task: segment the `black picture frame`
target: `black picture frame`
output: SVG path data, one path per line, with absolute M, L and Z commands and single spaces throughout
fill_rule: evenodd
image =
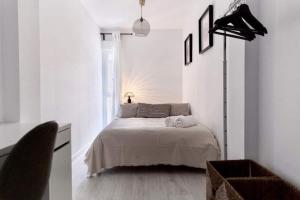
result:
M 185 60 L 185 64 L 186 66 L 192 63 L 193 61 L 193 35 L 191 34 L 189 34 L 185 41 L 184 46 Z
M 213 33 L 209 33 L 209 30 L 213 28 L 214 19 L 213 14 L 214 16 L 214 10 L 213 5 L 209 5 L 199 20 L 199 53 L 202 54 L 204 53 L 212 47 L 213 47 L 214 43 L 213 36 L 214 38 Z

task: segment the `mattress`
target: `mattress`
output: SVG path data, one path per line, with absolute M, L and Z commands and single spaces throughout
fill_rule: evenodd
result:
M 206 161 L 220 159 L 220 150 L 215 137 L 208 128 L 200 124 L 190 128 L 174 128 L 165 126 L 165 118 L 156 119 L 148 118 L 131 118 L 127 119 L 116 119 L 101 132 L 94 141 L 86 154 L 85 162 L 88 168 L 88 175 L 100 173 L 104 170 L 120 166 L 140 166 L 163 165 L 172 165 L 177 166 L 181 165 L 198 168 L 206 168 Z

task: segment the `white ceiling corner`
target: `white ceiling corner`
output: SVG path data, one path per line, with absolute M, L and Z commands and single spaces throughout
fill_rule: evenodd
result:
M 103 28 L 131 28 L 134 21 L 140 17 L 140 11 L 139 0 L 81 0 L 90 14 L 94 19 L 99 26 Z M 199 0 L 146 0 L 146 4 L 143 10 L 144 16 L 150 23 L 152 29 L 178 29 L 182 28 L 185 22 L 185 18 L 186 14 L 190 11 Z

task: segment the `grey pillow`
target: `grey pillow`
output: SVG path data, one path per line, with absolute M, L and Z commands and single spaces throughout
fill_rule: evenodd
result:
M 171 104 L 171 107 L 170 116 L 178 116 L 182 115 L 185 116 L 189 116 L 190 114 L 190 105 L 187 103 L 181 103 L 179 104 Z
M 139 103 L 138 106 L 137 117 L 142 118 L 165 118 L 169 116 L 170 115 L 171 105 L 169 104 L 143 104 Z
M 138 104 L 122 104 L 120 107 L 120 118 L 135 118 L 137 115 Z

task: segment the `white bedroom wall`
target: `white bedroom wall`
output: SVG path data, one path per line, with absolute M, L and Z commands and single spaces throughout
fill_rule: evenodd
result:
M 183 101 L 191 103 L 192 108 L 192 112 L 198 119 L 202 123 L 210 128 L 216 136 L 223 153 L 223 37 L 214 35 L 214 46 L 202 55 L 199 55 L 199 50 L 198 21 L 201 16 L 210 3 L 214 5 L 214 19 L 222 17 L 229 6 L 230 0 L 222 1 L 216 1 L 206 0 L 200 1 L 191 6 L 184 29 L 182 43 L 186 38 L 189 33 L 193 33 L 194 44 L 193 56 L 194 60 L 192 64 L 183 67 Z M 228 140 L 229 146 L 228 148 L 229 158 L 243 158 L 244 156 L 244 99 L 244 69 L 245 47 L 243 42 L 232 39 L 228 39 L 228 62 L 229 80 L 228 99 L 229 97 L 228 124 L 229 133 Z
M 228 93 L 227 91 L 228 98 L 228 114 L 227 112 L 228 118 L 228 159 L 244 159 L 245 157 L 245 105 L 245 56 L 245 41 L 232 38 L 228 38 L 228 67 L 227 71 L 228 87 Z
M 1 69 L 0 80 L 0 105 L 1 121 L 8 122 L 27 122 L 40 121 L 40 113 L 39 108 L 40 104 L 39 97 L 39 80 L 40 73 L 39 72 L 39 33 L 38 4 L 38 0 L 18 1 L 7 1 L 5 0 L 0 2 L 1 15 L 0 22 L 1 29 L 0 30 L 1 45 L 0 50 L 0 65 Z
M 40 48 L 39 25 L 39 0 L 20 0 L 18 1 L 19 41 L 19 56 L 20 88 L 20 121 L 24 123 L 29 122 L 39 122 L 41 118 L 40 99 Z
M 259 109 L 258 105 L 259 97 L 258 98 L 259 92 L 259 65 L 258 61 L 259 53 L 259 42 L 260 36 L 258 36 L 256 40 L 250 42 L 246 42 L 245 51 L 245 95 L 245 156 L 247 159 L 258 160 L 258 136 L 259 132 L 258 125 L 259 121 L 258 116 Z M 248 0 L 247 3 L 249 6 L 253 15 L 257 17 L 262 22 L 259 11 L 258 5 L 259 1 Z
M 3 72 L 3 57 L 2 53 L 3 49 L 2 39 L 3 35 L 2 33 L 3 27 L 2 23 L 3 17 L 1 16 L 2 10 L 2 6 L 3 6 L 0 1 L 0 123 L 3 122 L 4 113 L 3 102 L 3 85 L 4 81 Z
M 280 175 L 286 178 L 300 187 L 300 172 L 299 174 L 300 162 L 299 158 L 300 147 L 299 143 L 300 139 L 299 129 L 300 119 L 300 91 L 298 87 L 300 83 L 299 52 L 300 44 L 299 36 L 300 34 L 300 22 L 299 18 L 300 8 L 300 2 L 296 0 L 289 0 L 285 1 L 275 0 L 266 0 L 259 3 L 261 19 L 268 29 L 270 33 L 265 37 L 260 39 L 259 44 L 259 55 L 258 59 L 259 65 L 259 142 L 259 159 L 261 163 L 272 169 Z
M 102 128 L 101 101 L 101 46 L 98 28 L 81 4 L 80 0 L 46 0 L 40 2 L 40 28 L 41 72 L 41 116 L 43 121 L 50 120 L 56 120 L 60 122 L 68 122 L 72 123 L 72 151 L 74 155 L 93 140 Z
M 152 30 L 148 37 L 144 38 L 126 36 L 122 36 L 121 64 L 122 68 L 122 96 L 124 96 L 125 92 L 130 91 L 134 92 L 136 96 L 133 100 L 136 102 L 153 103 L 163 103 L 182 102 L 182 77 L 183 47 L 181 40 L 182 38 L 182 30 L 157 30 Z
M 19 59 L 18 55 L 19 51 L 18 46 L 18 0 L 2 0 L 0 3 L 0 16 L 1 48 L 2 55 L 1 68 L 1 73 L 2 85 L 0 93 L 2 101 L 2 121 L 9 122 L 15 122 L 19 121 L 20 106 L 19 105 L 20 100 L 19 95 Z

